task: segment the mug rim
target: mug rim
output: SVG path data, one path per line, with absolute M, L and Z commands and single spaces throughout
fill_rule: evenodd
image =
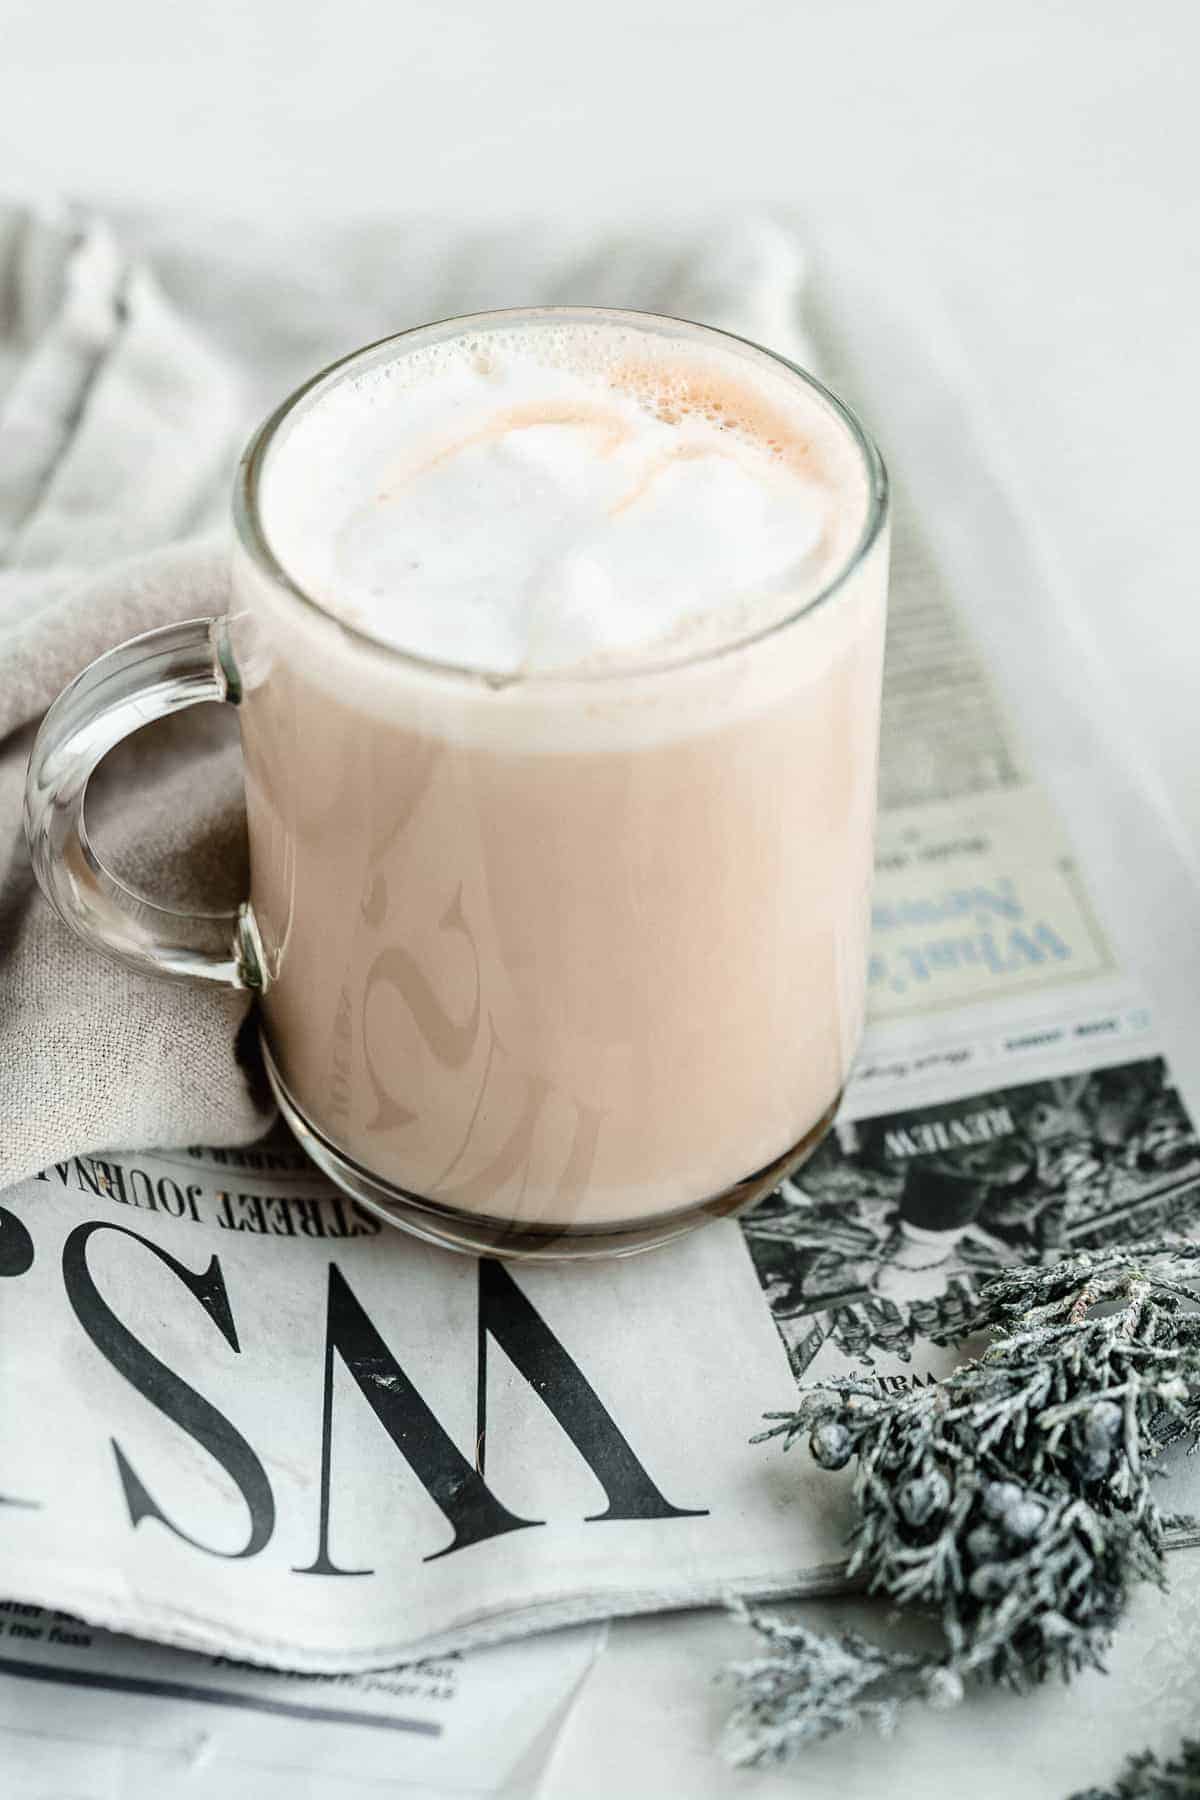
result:
M 436 677 L 466 681 L 477 687 L 580 685 L 659 675 L 714 662 L 774 637 L 824 607 L 845 588 L 881 536 L 889 511 L 889 480 L 882 454 L 854 411 L 817 378 L 790 359 L 741 335 L 695 321 L 646 310 L 570 305 L 494 309 L 447 317 L 386 335 L 331 361 L 290 392 L 254 431 L 241 457 L 235 478 L 233 508 L 235 529 L 242 549 L 273 584 L 373 654 Z M 858 537 L 828 579 L 801 604 L 763 624 L 713 645 L 671 656 L 620 659 L 601 666 L 498 673 L 426 656 L 382 641 L 331 611 L 291 573 L 270 544 L 261 513 L 261 486 L 267 459 L 283 426 L 327 391 L 352 375 L 358 366 L 386 359 L 386 352 L 436 334 L 451 336 L 526 322 L 558 321 L 665 326 L 698 337 L 741 346 L 786 372 L 833 412 L 857 448 L 868 486 L 865 514 Z

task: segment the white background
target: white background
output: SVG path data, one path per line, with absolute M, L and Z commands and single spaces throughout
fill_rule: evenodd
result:
M 623 219 L 777 207 L 875 239 L 902 233 L 942 292 L 973 367 L 978 390 L 1041 530 L 1114 668 L 1195 855 L 1200 856 L 1199 466 L 1193 421 L 1200 384 L 1200 233 L 1195 191 L 1200 155 L 1200 10 L 1186 0 L 1002 0 L 609 0 L 602 6 L 559 0 L 267 0 L 185 5 L 148 0 L 0 0 L 0 179 L 6 185 L 249 215 L 393 215 L 416 208 L 475 218 L 556 212 Z M 730 1776 L 721 1791 L 752 1794 L 755 1784 Z M 708 1659 L 696 1658 L 688 1680 L 708 1681 Z M 860 1794 L 877 1791 L 865 1767 Z M 886 1780 L 887 1751 L 872 1766 Z
M 0 180 L 222 212 L 392 215 L 416 206 L 476 217 L 546 212 L 630 217 L 778 206 L 866 231 L 904 231 L 948 299 L 988 407 L 1066 574 L 1126 686 L 1148 747 L 1200 854 L 1198 559 L 1197 459 L 1192 421 L 1200 379 L 1200 232 L 1195 193 L 1200 154 L 1200 10 L 1187 0 L 977 0 L 400 0 L 219 0 L 186 6 L 155 0 L 0 0 Z

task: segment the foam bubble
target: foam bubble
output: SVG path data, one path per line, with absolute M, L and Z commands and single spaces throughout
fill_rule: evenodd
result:
M 295 580 L 330 613 L 378 641 L 431 660 L 502 676 L 568 670 L 717 646 L 788 611 L 819 589 L 852 550 L 865 513 L 865 479 L 845 426 L 802 385 L 742 357 L 626 325 L 571 322 L 472 332 L 406 349 L 401 339 L 391 360 L 337 382 L 296 414 L 272 450 L 263 481 L 263 517 L 271 547 Z

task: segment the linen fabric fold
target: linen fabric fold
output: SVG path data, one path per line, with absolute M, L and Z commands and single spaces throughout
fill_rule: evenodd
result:
M 792 236 L 769 222 L 615 235 L 558 226 L 458 227 L 422 218 L 307 232 L 127 217 L 110 224 L 68 208 L 0 204 L 0 1186 L 68 1157 L 117 1145 L 239 1144 L 255 1139 L 271 1122 L 247 995 L 142 977 L 100 956 L 73 936 L 39 895 L 24 842 L 21 798 L 35 725 L 60 689 L 93 658 L 132 634 L 225 609 L 228 494 L 239 449 L 258 416 L 323 363 L 368 341 L 441 316 L 508 305 L 579 303 L 631 306 L 722 326 L 804 359 L 798 321 L 804 264 Z M 211 909 L 236 905 L 248 886 L 239 761 L 233 709 L 205 707 L 148 728 L 111 755 L 88 790 L 88 829 L 101 854 L 127 884 L 166 904 Z

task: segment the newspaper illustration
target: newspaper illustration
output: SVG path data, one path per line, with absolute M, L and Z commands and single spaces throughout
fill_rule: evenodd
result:
M 870 1028 L 835 1130 L 810 1163 L 740 1222 L 720 1222 L 656 1254 L 581 1271 L 457 1259 L 393 1232 L 331 1189 L 282 1136 L 250 1151 L 175 1150 L 75 1158 L 0 1196 L 0 1594 L 105 1628 L 253 1663 L 340 1676 L 619 1614 L 717 1602 L 735 1593 L 825 1592 L 841 1578 L 847 1520 L 840 1483 L 751 1439 L 764 1412 L 788 1407 L 798 1380 L 871 1368 L 880 1381 L 937 1379 L 955 1353 L 942 1345 L 988 1272 L 1033 1255 L 1200 1227 L 1200 1046 L 1175 987 L 1196 956 L 1162 927 L 1167 886 L 1194 906 L 1195 887 L 1154 834 L 1153 811 L 1075 703 L 1071 668 L 1056 682 L 1031 665 L 1027 684 L 1057 757 L 1050 793 L 1035 779 L 935 555 L 900 504 L 887 671 Z M 939 478 L 977 530 L 957 575 L 1040 619 L 1034 580 L 1008 558 L 1017 530 L 976 469 L 969 485 L 942 453 Z M 1118 821 L 1129 867 L 1109 852 Z
M 953 1336 L 969 1315 L 976 1286 L 1005 1267 L 1050 1250 L 1070 1251 L 1200 1230 L 1200 1140 L 1161 1058 L 1025 1083 L 881 1116 L 842 1120 L 806 1167 L 743 1220 L 744 1235 L 796 1376 L 811 1379 L 850 1360 L 871 1368 L 877 1356 L 909 1363 L 922 1347 Z

